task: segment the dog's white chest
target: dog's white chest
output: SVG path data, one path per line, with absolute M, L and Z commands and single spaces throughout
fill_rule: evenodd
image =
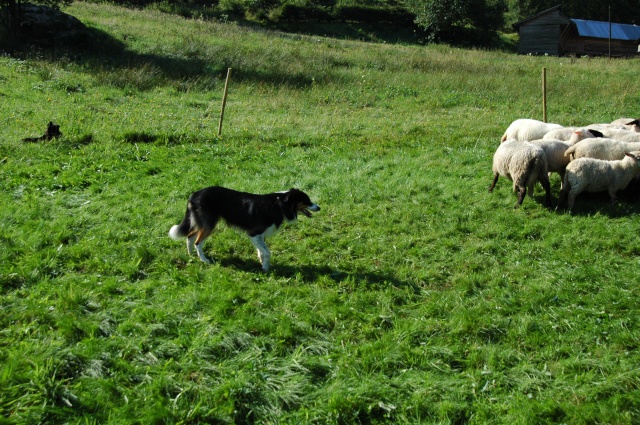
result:
M 279 227 L 274 224 L 273 224 L 264 231 L 263 235 L 266 239 L 267 238 L 275 234 L 279 231 Z

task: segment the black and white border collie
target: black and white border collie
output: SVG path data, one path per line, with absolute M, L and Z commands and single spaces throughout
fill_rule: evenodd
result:
M 308 195 L 297 189 L 267 194 L 252 194 L 217 186 L 213 186 L 192 193 L 188 200 L 186 213 L 183 220 L 180 224 L 172 226 L 168 235 L 175 240 L 187 237 L 187 250 L 191 255 L 194 245 L 200 259 L 207 263 L 213 262 L 203 254 L 202 246 L 206 238 L 210 235 L 221 218 L 230 226 L 245 232 L 257 250 L 258 257 L 265 272 L 269 270 L 271 254 L 264 239 L 278 232 L 283 223 L 292 223 L 296 221 L 299 212 L 311 218 L 311 212 L 319 211 L 320 207 L 311 201 Z

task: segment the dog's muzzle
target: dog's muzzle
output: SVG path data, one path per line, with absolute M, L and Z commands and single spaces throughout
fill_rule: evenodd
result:
M 315 212 L 320 211 L 320 207 L 316 204 L 312 204 L 312 205 L 308 207 L 301 210 L 302 213 L 308 217 L 312 217 L 312 216 L 311 212 Z

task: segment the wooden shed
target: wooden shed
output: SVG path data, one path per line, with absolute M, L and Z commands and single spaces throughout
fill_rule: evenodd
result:
M 520 39 L 518 52 L 524 54 L 564 56 L 564 55 L 591 56 L 637 56 L 640 39 L 640 26 L 607 22 L 576 19 L 572 19 L 564 15 L 559 5 L 537 14 L 515 24 L 514 27 L 518 32 Z

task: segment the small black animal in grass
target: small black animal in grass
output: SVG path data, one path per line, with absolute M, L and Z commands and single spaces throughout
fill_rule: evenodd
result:
M 45 132 L 42 136 L 38 137 L 26 138 L 22 139 L 23 142 L 30 142 L 47 141 L 58 137 L 62 135 L 60 131 L 60 126 L 55 124 L 50 121 L 47 126 L 47 128 Z

